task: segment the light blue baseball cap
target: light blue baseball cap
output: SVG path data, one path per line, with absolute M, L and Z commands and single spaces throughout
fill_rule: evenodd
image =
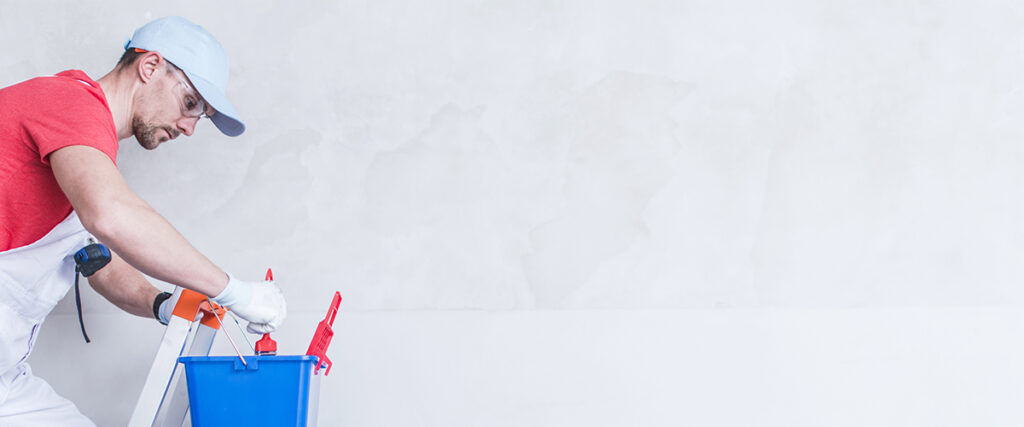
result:
M 228 61 L 226 53 L 221 44 L 206 30 L 182 17 L 172 16 L 154 20 L 137 29 L 125 46 L 126 50 L 132 48 L 158 52 L 168 61 L 183 71 L 205 101 L 217 111 L 210 117 L 217 128 L 227 136 L 238 136 L 244 132 L 245 125 L 225 94 L 228 77 Z

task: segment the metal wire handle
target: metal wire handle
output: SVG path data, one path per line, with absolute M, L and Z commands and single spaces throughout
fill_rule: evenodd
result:
M 247 368 L 247 364 L 231 336 L 224 327 L 223 322 L 209 297 L 207 297 L 206 300 L 210 306 L 210 311 L 213 312 L 226 336 L 244 366 Z

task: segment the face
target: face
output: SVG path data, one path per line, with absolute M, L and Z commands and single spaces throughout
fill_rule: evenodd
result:
M 199 119 L 214 113 L 213 109 L 208 106 L 189 81 L 183 72 L 165 61 L 163 76 L 153 84 L 150 91 L 141 95 L 138 109 L 131 122 L 134 135 L 141 146 L 148 150 L 154 149 L 164 142 L 175 138 L 181 134 L 192 135 Z

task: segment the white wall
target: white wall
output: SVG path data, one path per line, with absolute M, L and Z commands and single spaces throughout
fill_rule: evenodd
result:
M 118 157 L 127 182 L 216 262 L 237 275 L 257 279 L 271 265 L 289 301 L 290 317 L 277 338 L 284 352 L 302 353 L 335 288 L 345 297 L 331 354 L 337 365 L 323 387 L 321 419 L 327 426 L 622 426 L 1021 425 L 1024 390 L 1020 333 L 1024 324 L 1024 234 L 1020 182 L 1024 182 L 1024 7 L 1015 2 L 736 2 L 658 1 L 350 2 L 20 2 L 0 0 L 0 85 L 76 67 L 98 78 L 114 64 L 127 34 L 151 18 L 180 13 L 208 28 L 226 46 L 232 61 L 228 94 L 250 126 L 244 136 L 229 140 L 205 122 L 197 134 L 148 153 L 126 139 Z M 122 425 L 129 415 L 160 336 L 160 325 L 120 313 L 90 290 L 85 299 L 87 325 L 95 343 L 82 344 L 72 304 L 62 303 L 45 327 L 32 366 L 101 425 Z

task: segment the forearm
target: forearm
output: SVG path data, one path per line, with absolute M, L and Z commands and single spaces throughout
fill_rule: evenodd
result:
M 228 276 L 192 246 L 161 216 L 133 192 L 128 187 L 114 165 L 106 155 L 93 147 L 74 145 L 54 151 L 49 157 L 55 177 L 87 230 L 101 240 L 132 266 L 151 277 L 211 296 L 217 296 L 228 284 Z
M 113 304 L 125 311 L 140 317 L 153 318 L 153 303 L 156 297 L 161 291 L 150 284 L 143 275 L 129 265 L 115 253 L 111 253 L 112 258 L 110 263 L 88 278 L 88 282 L 96 291 Z
M 130 193 L 126 197 L 87 215 L 93 217 L 86 227 L 115 252 L 121 255 L 127 263 L 154 278 L 178 285 L 212 297 L 218 295 L 226 286 L 228 278 L 225 273 L 197 250 L 159 214 L 134 194 Z

